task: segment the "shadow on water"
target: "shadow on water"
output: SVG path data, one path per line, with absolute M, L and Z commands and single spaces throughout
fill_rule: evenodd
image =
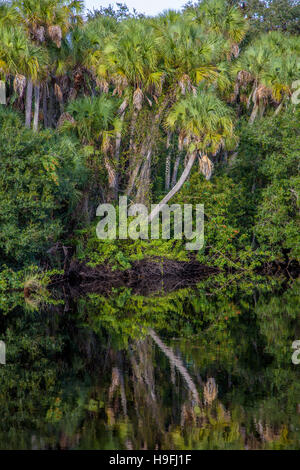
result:
M 111 288 L 109 293 L 101 288 L 83 292 L 67 285 L 52 293 L 52 300 L 37 309 L 20 299 L 10 303 L 12 309 L 0 318 L 0 333 L 6 344 L 6 366 L 0 366 L 0 448 L 63 449 L 282 449 L 300 448 L 300 366 L 292 364 L 292 342 L 300 337 L 299 281 L 285 281 L 259 277 L 251 279 L 217 275 L 213 278 L 199 280 L 195 285 L 157 284 L 158 290 L 119 286 Z

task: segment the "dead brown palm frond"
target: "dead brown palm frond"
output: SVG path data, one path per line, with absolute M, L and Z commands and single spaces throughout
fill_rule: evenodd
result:
M 133 102 L 134 108 L 138 111 L 140 111 L 142 108 L 142 104 L 144 96 L 144 95 L 141 89 L 138 87 L 135 91 L 133 95 Z
M 262 84 L 258 86 L 254 94 L 253 95 L 253 100 L 254 104 L 256 101 L 257 103 L 268 100 L 272 95 L 272 91 L 267 87 L 264 85 Z
M 63 113 L 62 113 L 59 119 L 57 124 L 57 128 L 59 128 L 67 121 L 71 123 L 71 124 L 75 124 L 75 119 L 67 112 Z
M 118 110 L 118 112 L 121 116 L 123 114 L 126 109 L 128 105 L 128 102 L 126 98 L 121 104 Z
M 55 82 L 54 88 L 54 92 L 56 97 L 59 102 L 62 102 L 63 100 L 63 94 L 60 86 L 56 83 Z
M 258 420 L 254 419 L 255 426 L 258 433 L 262 441 L 268 442 L 272 442 L 279 439 L 280 437 L 280 433 L 276 432 L 275 430 L 271 428 L 271 426 L 266 423 L 265 425 L 261 420 L 257 421 Z
M 235 84 L 233 96 L 233 101 L 236 101 L 237 98 L 239 93 L 239 87 L 240 89 L 239 85 L 238 80 Z
M 108 93 L 109 89 L 109 85 L 107 81 L 105 79 L 96 77 L 96 84 L 101 92 L 106 93 Z
M 179 136 L 178 137 L 178 147 L 179 151 L 182 151 L 183 147 L 184 136 L 183 133 L 180 132 Z
M 245 86 L 252 81 L 253 81 L 253 77 L 252 76 L 249 72 L 245 70 L 242 70 L 238 72 L 237 76 L 238 82 L 241 84 L 239 85 Z
M 20 97 L 22 97 L 24 93 L 26 85 L 26 77 L 22 75 L 17 73 L 14 78 L 13 86 L 14 90 L 18 95 Z
M 184 73 L 178 82 L 178 84 L 183 95 L 187 94 L 186 93 L 186 92 L 190 92 L 192 88 L 191 88 L 192 86 L 190 77 L 186 74 L 185 75 Z
M 116 74 L 112 76 L 112 79 L 111 79 L 114 86 L 113 96 L 117 94 L 120 98 L 121 97 L 124 90 L 128 85 L 128 82 L 125 76 L 121 74 Z
M 61 27 L 57 25 L 52 25 L 48 27 L 48 34 L 51 39 L 56 45 L 59 49 L 61 47 L 62 33 Z
M 218 393 L 218 388 L 217 386 L 214 378 L 209 378 L 204 386 L 204 391 L 203 389 L 204 397 L 204 403 L 208 405 L 211 405 L 216 398 Z
M 239 47 L 237 43 L 233 43 L 231 46 L 231 53 L 236 59 L 238 56 L 240 51 Z
M 77 91 L 84 83 L 84 69 L 80 67 L 77 67 L 75 72 L 74 73 L 74 77 L 73 79 L 74 83 L 74 87 Z
M 33 26 L 32 30 L 31 31 L 31 35 L 33 40 L 38 42 L 43 43 L 45 40 L 45 30 L 44 26 Z
M 214 166 L 212 161 L 206 156 L 208 155 L 204 155 L 200 158 L 199 159 L 199 169 L 201 173 L 205 176 L 206 180 L 210 180 Z

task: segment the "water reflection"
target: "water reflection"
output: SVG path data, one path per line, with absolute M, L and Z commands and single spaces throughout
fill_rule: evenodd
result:
M 299 282 L 295 281 L 287 288 L 277 281 L 240 279 L 236 283 L 226 280 L 218 287 L 208 279 L 192 287 L 164 291 L 146 296 L 127 288 L 115 288 L 107 295 L 100 292 L 75 297 L 55 292 L 55 301 L 36 310 L 17 302 L 7 315 L 0 317 L 0 334 L 6 345 L 6 366 L 0 366 L 0 448 L 69 449 L 281 449 L 300 448 L 300 366 L 291 364 L 292 342 L 300 338 L 299 303 Z

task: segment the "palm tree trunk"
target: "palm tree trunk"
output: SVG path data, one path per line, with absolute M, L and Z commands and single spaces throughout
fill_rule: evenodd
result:
M 247 101 L 247 109 L 249 109 L 250 108 L 251 100 L 255 91 L 257 87 L 257 84 L 256 81 L 253 85 L 251 92 Z
M 115 157 L 117 172 L 116 170 L 115 187 L 115 192 L 117 196 L 119 189 L 119 171 L 120 155 L 121 139 L 122 135 L 121 132 L 118 132 L 116 136 L 116 140 Z M 122 122 L 123 124 L 125 112 L 123 112 L 120 117 L 120 119 Z
M 26 96 L 26 102 L 25 121 L 25 126 L 28 128 L 32 127 L 31 126 L 31 122 L 32 102 L 32 98 L 33 84 L 31 79 L 28 79 L 27 85 Z
M 44 127 L 47 128 L 48 126 L 48 117 L 47 112 L 48 114 L 47 105 L 47 86 L 48 85 L 44 84 L 43 91 L 43 111 Z
M 0 104 L 6 105 L 6 86 L 5 81 L 0 80 Z
M 49 97 L 48 116 L 48 126 L 50 127 L 54 127 L 55 125 L 55 98 L 53 82 L 51 81 L 49 84 Z
M 175 186 L 175 185 L 177 181 L 177 175 L 180 162 L 181 158 L 181 154 L 179 154 L 176 158 L 173 170 L 172 179 L 172 187 Z
M 148 152 L 146 159 L 143 164 L 139 177 L 139 183 L 137 192 L 136 197 L 136 203 L 145 203 L 148 196 L 148 201 L 149 199 L 150 178 L 151 160 L 151 155 L 152 153 L 151 148 Z
M 117 196 L 116 191 L 116 180 L 117 182 L 116 176 L 116 172 L 109 160 L 109 159 L 108 155 L 104 155 L 104 164 L 108 174 L 109 192 L 108 197 L 108 201 L 113 200 L 111 199 L 116 199 Z
M 169 190 L 170 185 L 171 161 L 171 151 L 169 150 L 172 136 L 170 132 L 169 131 L 167 138 L 167 153 L 168 151 L 166 158 L 165 177 L 165 190 Z
M 155 116 L 153 120 L 152 125 L 147 134 L 148 137 L 143 145 L 141 150 L 140 155 L 137 154 L 135 146 L 133 142 L 129 145 L 130 149 L 132 145 L 133 153 L 134 157 L 130 163 L 129 169 L 130 175 L 129 180 L 126 191 L 126 195 L 129 197 L 131 193 L 134 188 L 137 177 L 140 169 L 145 157 L 150 151 L 152 154 L 152 149 L 154 142 L 155 129 L 159 126 L 163 112 L 167 104 L 167 99 L 162 104 L 158 112 Z M 136 117 L 131 120 L 135 122 L 131 125 L 135 128 L 137 117 L 136 113 Z M 134 134 L 131 134 L 132 139 Z
M 38 130 L 39 116 L 40 98 L 40 86 L 38 83 L 35 87 L 35 102 L 34 111 L 33 128 L 34 132 L 37 132 Z
M 266 108 L 266 104 L 264 103 L 262 103 L 259 110 L 259 117 L 262 118 L 264 114 Z
M 143 158 L 145 150 L 143 146 L 141 152 L 142 155 L 134 155 L 133 159 L 129 168 L 130 173 L 129 180 L 126 192 L 126 194 L 129 198 L 135 186 L 136 179 L 138 175 L 140 169 L 143 162 Z
M 171 190 L 153 210 L 150 214 L 148 218 L 148 220 L 150 223 L 153 219 L 159 212 L 162 206 L 168 202 L 181 188 L 188 177 L 189 175 L 197 155 L 194 151 L 189 157 L 187 164 L 181 176 L 178 181 L 175 185 Z
M 167 155 L 166 160 L 165 177 L 165 190 L 169 190 L 170 184 L 171 162 L 171 154 L 170 151 Z
M 249 124 L 252 124 L 254 121 L 258 113 L 259 107 L 259 105 L 258 104 L 254 104 L 251 114 L 251 115 L 249 119 Z
M 136 110 L 134 110 L 132 116 L 130 128 L 130 133 L 129 150 L 130 152 L 134 152 L 135 148 L 134 141 L 135 130 L 138 117 L 138 111 Z

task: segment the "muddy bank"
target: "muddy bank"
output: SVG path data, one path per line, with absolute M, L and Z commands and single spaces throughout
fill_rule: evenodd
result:
M 131 268 L 123 271 L 117 270 L 113 271 L 109 265 L 102 265 L 95 267 L 90 267 L 85 263 L 72 260 L 62 279 L 57 278 L 53 284 L 55 284 L 61 280 L 66 283 L 74 296 L 81 295 L 93 292 L 99 293 L 108 292 L 113 288 L 125 286 L 132 288 L 134 292 L 143 294 L 150 293 L 158 290 L 163 287 L 165 291 L 171 291 L 183 287 L 191 286 L 204 279 L 220 271 L 216 268 L 206 266 L 194 260 L 187 262 L 163 259 L 144 260 L 133 262 Z

